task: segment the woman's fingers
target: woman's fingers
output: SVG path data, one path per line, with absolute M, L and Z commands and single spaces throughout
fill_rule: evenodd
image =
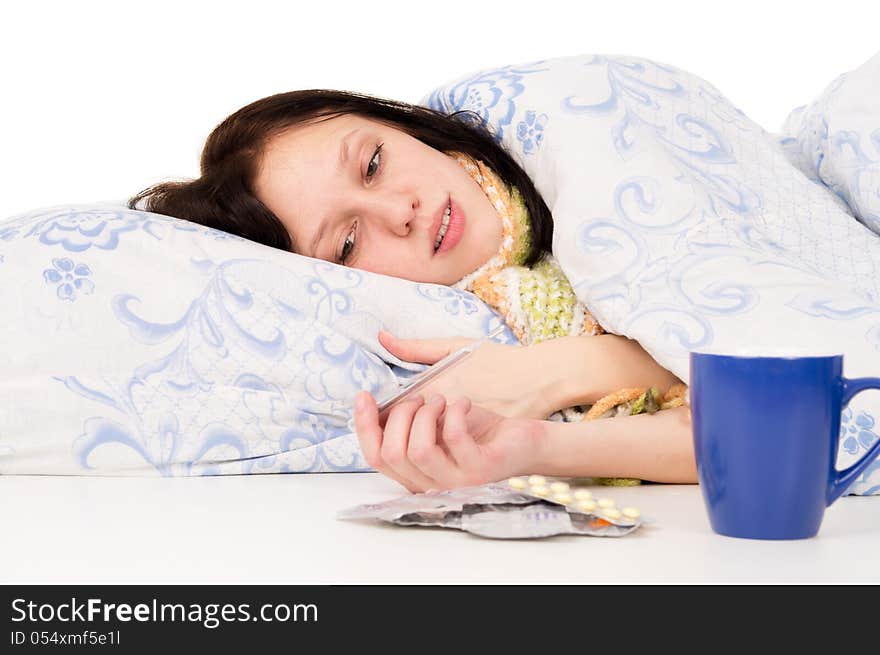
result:
M 382 346 L 401 360 L 419 363 L 433 364 L 449 354 L 471 343 L 473 339 L 462 337 L 427 339 L 400 339 L 380 329 L 378 338 Z
M 458 477 L 455 464 L 444 451 L 438 442 L 440 430 L 438 426 L 441 415 L 447 406 L 446 400 L 442 395 L 436 394 L 422 407 L 418 411 L 414 419 L 413 423 L 408 452 L 408 458 L 414 465 L 428 477 L 446 487 L 456 486 Z
M 409 491 L 414 493 L 422 490 L 411 481 L 399 475 L 382 460 L 381 452 L 383 441 L 383 430 L 378 421 L 378 409 L 370 393 L 361 391 L 355 396 L 355 428 L 362 452 L 368 465 L 399 483 Z
M 424 399 L 420 394 L 405 399 L 391 408 L 386 421 L 380 451 L 381 460 L 401 478 L 411 481 L 421 490 L 432 488 L 436 486 L 435 482 L 416 467 L 409 459 L 408 454 L 410 438 L 414 427 L 413 422 L 416 414 L 424 404 Z
M 355 399 L 364 401 L 362 406 L 357 402 L 355 414 L 355 427 L 365 457 L 369 465 L 396 481 L 413 493 L 432 489 L 447 488 L 480 483 L 479 474 L 484 463 L 482 453 L 468 427 L 468 414 L 472 408 L 471 402 L 466 396 L 449 405 L 444 395 L 436 394 L 426 404 L 421 394 L 409 397 L 392 407 L 383 426 L 379 424 L 378 409 L 371 395 L 362 391 Z
M 482 460 L 480 450 L 468 428 L 467 421 L 467 415 L 471 408 L 471 401 L 464 396 L 447 408 L 443 425 L 442 438 L 455 462 L 465 475 L 471 476 L 481 469 Z M 470 479 L 468 483 L 475 482 Z

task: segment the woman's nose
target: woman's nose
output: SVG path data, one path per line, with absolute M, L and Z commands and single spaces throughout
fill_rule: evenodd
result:
M 418 202 L 403 199 L 399 198 L 372 203 L 369 210 L 368 215 L 372 221 L 384 226 L 395 234 L 401 236 L 406 236 L 411 232 L 417 216 Z

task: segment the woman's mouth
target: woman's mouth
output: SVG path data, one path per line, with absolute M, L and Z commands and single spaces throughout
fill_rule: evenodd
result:
M 435 253 L 445 252 L 452 249 L 460 240 L 463 234 L 464 228 L 464 217 L 460 209 L 454 201 L 450 199 L 450 203 L 442 220 L 435 244 Z
M 448 229 L 451 213 L 451 205 L 447 204 L 445 211 L 441 219 L 441 224 L 438 230 L 434 245 L 434 251 L 436 252 L 441 244 L 444 237 Z

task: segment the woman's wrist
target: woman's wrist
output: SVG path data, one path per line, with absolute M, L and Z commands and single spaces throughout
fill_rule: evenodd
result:
M 538 446 L 536 450 L 533 473 L 552 476 L 565 477 L 592 477 L 593 474 L 588 472 L 590 466 L 589 455 L 584 452 L 583 444 L 579 447 L 572 443 L 572 423 L 545 420 L 536 422 L 541 424 L 535 428 L 541 436 L 537 439 Z M 589 427 L 588 423 L 583 423 L 580 438 L 589 439 Z
M 539 421 L 535 428 L 539 432 L 532 473 L 562 477 L 629 477 L 671 483 L 695 483 L 697 479 L 689 407 L 680 407 L 649 414 L 612 418 L 583 422 Z

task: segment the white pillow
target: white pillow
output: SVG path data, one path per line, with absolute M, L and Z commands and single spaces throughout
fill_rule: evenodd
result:
M 185 475 L 368 470 L 350 426 L 352 399 L 360 388 L 382 395 L 425 366 L 396 360 L 375 339 L 380 326 L 403 336 L 486 336 L 501 320 L 475 296 L 439 285 L 421 284 L 352 269 L 276 249 L 171 217 L 109 205 L 46 207 L 0 222 L 0 301 L 4 319 L 0 327 L 0 473 Z M 516 342 L 509 329 L 499 341 Z
M 814 101 L 791 111 L 782 128 L 783 146 L 788 147 L 798 156 L 801 168 L 808 176 L 819 179 L 847 203 L 852 214 L 876 233 L 880 234 L 880 52 L 859 67 L 836 77 Z

